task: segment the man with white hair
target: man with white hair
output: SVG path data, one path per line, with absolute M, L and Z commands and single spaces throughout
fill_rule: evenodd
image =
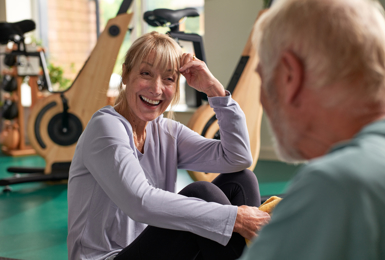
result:
M 280 0 L 262 16 L 255 28 L 255 44 L 258 48 L 260 60 L 257 70 L 262 80 L 261 101 L 270 121 L 280 156 L 287 161 L 309 161 L 299 172 L 290 185 L 284 198 L 275 209 L 270 223 L 263 228 L 249 249 L 245 251 L 242 260 L 293 259 L 298 260 L 385 259 L 385 21 L 380 11 L 371 1 L 359 0 Z

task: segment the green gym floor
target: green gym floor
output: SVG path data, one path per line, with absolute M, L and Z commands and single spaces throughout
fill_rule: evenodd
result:
M 66 245 L 67 227 L 67 187 L 65 182 L 60 183 L 34 183 L 13 185 L 11 193 L 5 193 L 0 190 L 0 260 L 10 258 L 14 259 L 35 260 L 56 260 L 67 259 L 67 249 Z M 259 161 L 254 171 L 259 179 L 261 196 L 282 194 L 285 188 L 296 172 L 299 166 L 288 165 L 284 163 L 273 161 Z M 40 156 L 10 157 L 0 153 L 0 179 L 13 176 L 5 170 L 11 166 L 27 166 L 44 167 L 45 163 Z M 178 191 L 186 185 L 192 182 L 187 172 L 180 169 L 177 184 Z

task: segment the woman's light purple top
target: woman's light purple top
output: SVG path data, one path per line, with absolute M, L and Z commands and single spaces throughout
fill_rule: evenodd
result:
M 149 225 L 170 229 L 188 231 L 213 240 L 225 246 L 231 237 L 237 213 L 237 207 L 206 202 L 196 198 L 189 198 L 175 193 L 177 168 L 206 172 L 230 173 L 245 169 L 252 163 L 248 133 L 244 114 L 237 103 L 230 96 L 209 98 L 209 103 L 215 110 L 220 128 L 221 140 L 206 139 L 178 122 L 160 117 L 148 123 L 146 130 L 146 137 L 143 154 L 136 149 L 130 123 L 110 106 L 106 106 L 95 113 L 80 138 L 78 142 L 70 170 L 68 188 L 68 249 L 69 259 L 104 259 L 118 252 L 128 245 Z

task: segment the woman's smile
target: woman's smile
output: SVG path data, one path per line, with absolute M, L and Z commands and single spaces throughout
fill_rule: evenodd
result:
M 152 106 L 157 106 L 163 101 L 161 100 L 155 100 L 148 98 L 144 97 L 146 96 L 139 95 L 140 99 L 147 105 Z

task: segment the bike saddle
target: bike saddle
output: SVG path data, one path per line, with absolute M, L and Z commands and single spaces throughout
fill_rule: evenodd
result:
M 187 17 L 195 17 L 199 16 L 199 14 L 195 8 L 187 8 L 183 9 L 176 10 L 164 9 L 156 9 L 152 11 L 148 11 L 144 13 L 143 17 L 146 22 L 153 27 L 166 26 L 167 23 L 170 23 L 169 27 L 171 27 L 177 25 L 182 18 Z
M 22 37 L 25 33 L 32 31 L 36 28 L 35 22 L 32 20 L 22 20 L 22 21 L 11 23 L 4 22 L 0 23 L 0 44 L 6 44 L 10 41 L 14 41 L 15 39 L 15 35 Z

